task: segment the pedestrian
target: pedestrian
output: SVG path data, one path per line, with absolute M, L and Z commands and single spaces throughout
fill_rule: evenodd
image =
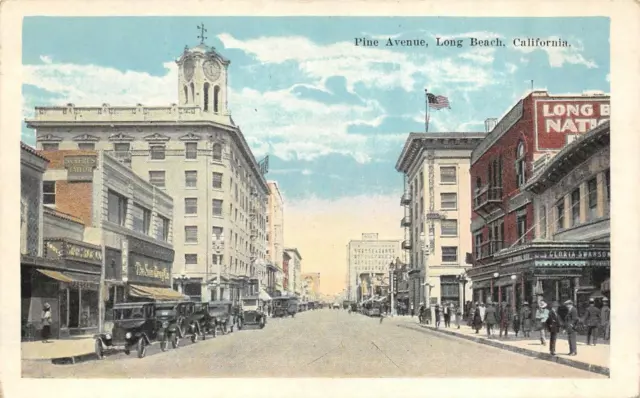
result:
M 414 316 L 414 305 L 415 304 L 411 303 L 410 308 L 410 312 L 412 319 Z
M 439 328 L 440 323 L 440 319 L 441 311 L 439 305 L 440 304 L 436 304 L 435 309 L 435 322 L 436 328 Z
M 540 337 L 541 345 L 546 345 L 545 337 L 545 329 L 546 331 L 545 323 L 548 316 L 548 312 L 547 305 L 544 301 L 540 301 L 536 310 L 535 318 L 536 324 L 535 329 L 540 332 Z
M 455 316 L 456 318 L 456 325 L 457 329 L 460 329 L 460 324 L 462 320 L 463 315 L 461 306 L 458 306 L 456 312 Z
M 564 303 L 567 308 L 567 314 L 565 320 L 565 329 L 567 333 L 568 342 L 569 346 L 569 356 L 577 356 L 577 327 L 579 320 L 578 313 L 571 300 L 568 300 Z
M 601 313 L 600 309 L 595 306 L 595 301 L 592 297 L 589 301 L 589 305 L 585 313 L 584 317 L 583 322 L 587 327 L 587 345 L 596 345 L 597 341 L 598 328 L 601 323 Z
M 520 328 L 521 322 L 519 312 L 517 309 L 513 312 L 513 316 L 512 325 L 515 335 L 516 339 L 518 336 L 518 335 Z
M 472 325 L 476 332 L 476 334 L 478 334 L 480 329 L 481 329 L 483 324 L 483 320 L 481 311 L 481 307 L 482 306 L 477 303 L 476 303 L 473 317 L 473 321 Z
M 424 303 L 420 303 L 419 312 L 418 317 L 419 315 L 419 322 L 420 324 L 424 323 L 425 312 L 426 308 L 425 309 Z
M 494 328 L 497 323 L 498 325 L 498 314 L 496 309 L 491 300 L 488 300 L 487 303 L 485 313 L 484 321 L 486 325 L 487 335 L 490 339 L 494 334 Z
M 442 311 L 444 322 L 446 328 L 450 327 L 451 310 L 448 304 L 445 303 L 443 306 Z
M 561 326 L 561 320 L 558 312 L 559 302 L 553 301 L 548 316 L 545 323 L 545 326 L 549 332 L 549 349 L 552 356 L 556 356 L 556 344 L 557 336 Z
M 525 301 L 521 310 L 520 317 L 521 324 L 524 337 L 526 338 L 530 337 L 530 333 L 532 328 L 532 312 L 529 306 L 529 303 Z
M 41 319 L 42 325 L 42 329 L 41 334 L 43 343 L 49 343 L 49 339 L 51 336 L 51 325 L 52 321 L 51 308 L 49 303 L 45 303 L 42 313 Z
M 610 320 L 611 312 L 608 301 L 609 301 L 607 297 L 604 297 L 602 300 L 603 305 L 601 311 L 601 317 L 603 337 L 605 341 L 609 341 L 610 337 Z
M 510 308 L 507 301 L 503 301 L 499 314 L 500 330 L 500 337 L 502 337 L 504 332 L 504 337 L 507 338 L 508 336 L 508 328 L 512 318 Z

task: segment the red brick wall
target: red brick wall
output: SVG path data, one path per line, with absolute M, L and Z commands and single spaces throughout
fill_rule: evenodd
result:
M 77 217 L 86 225 L 91 225 L 92 217 L 92 202 L 93 186 L 92 182 L 71 182 L 58 180 L 56 183 L 56 210 Z M 87 155 L 98 154 L 94 151 L 61 150 L 59 151 L 37 151 L 51 161 L 50 162 L 47 169 L 64 169 L 64 155 Z

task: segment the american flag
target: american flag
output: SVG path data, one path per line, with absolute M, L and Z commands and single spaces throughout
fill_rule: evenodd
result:
M 430 93 L 426 93 L 427 98 L 429 107 L 437 110 L 445 108 L 450 108 L 449 100 L 447 97 L 439 95 L 432 94 Z

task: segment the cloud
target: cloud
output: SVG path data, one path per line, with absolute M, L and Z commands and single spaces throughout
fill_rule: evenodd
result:
M 42 55 L 39 57 L 42 62 L 46 64 L 51 64 L 52 62 L 52 58 L 50 56 L 44 55 Z
M 569 41 L 571 47 L 512 47 L 517 51 L 527 54 L 531 54 L 535 51 L 542 51 L 546 53 L 548 57 L 550 66 L 555 68 L 559 68 L 566 64 L 584 65 L 588 68 L 598 68 L 598 65 L 592 60 L 586 59 L 582 54 L 584 47 L 582 41 L 574 39 Z M 557 36 L 551 36 L 541 40 L 562 40 Z

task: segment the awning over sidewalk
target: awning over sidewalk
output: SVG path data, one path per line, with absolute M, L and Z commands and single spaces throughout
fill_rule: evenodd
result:
M 69 283 L 90 284 L 99 284 L 99 275 L 91 274 L 85 274 L 76 272 L 68 271 L 60 271 L 41 269 L 37 269 L 37 271 L 50 278 L 57 280 L 61 282 Z
M 271 301 L 272 299 L 268 293 L 263 289 L 261 289 L 259 293 L 259 298 L 264 301 Z
M 131 284 L 129 293 L 133 296 L 137 297 L 146 298 L 157 300 L 182 300 L 186 298 L 184 295 L 174 290 L 168 288 L 152 287 L 147 286 L 135 285 Z
M 73 279 L 65 275 L 61 272 L 58 271 L 39 269 L 36 270 L 46 276 L 59 281 L 62 282 L 69 283 L 74 281 Z

